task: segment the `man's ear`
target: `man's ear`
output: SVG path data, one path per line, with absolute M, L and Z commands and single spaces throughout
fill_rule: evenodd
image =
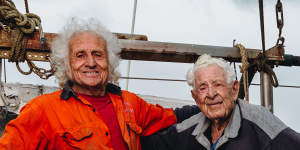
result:
M 239 85 L 239 81 L 235 80 L 234 82 L 233 80 L 232 87 L 232 96 L 235 101 L 238 97 L 240 84 Z
M 192 88 L 191 93 L 192 97 L 195 101 L 196 99 L 196 94 L 194 90 Z
M 192 89 L 191 92 L 192 96 L 196 103 L 197 104 L 199 104 L 198 100 L 197 95 L 194 89 Z

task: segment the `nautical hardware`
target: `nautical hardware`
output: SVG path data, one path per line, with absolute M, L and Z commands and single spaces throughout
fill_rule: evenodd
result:
M 276 13 L 277 27 L 279 31 L 278 38 L 277 42 L 276 43 L 277 46 L 281 45 L 282 47 L 284 43 L 284 37 L 280 34 L 282 34 L 282 29 L 284 25 L 283 10 L 282 4 L 280 0 L 277 0 L 277 3 L 275 7 Z
M 33 72 L 43 79 L 47 79 L 54 74 L 54 66 L 50 60 L 50 65 L 51 69 L 47 70 L 42 68 L 37 67 L 34 63 L 27 58 L 25 54 L 26 47 L 28 42 L 28 38 L 32 37 L 36 27 L 38 27 L 42 48 L 43 50 L 45 45 L 45 41 L 44 34 L 42 29 L 40 17 L 34 14 L 29 12 L 27 0 L 25 0 L 26 14 L 21 14 L 16 8 L 15 4 L 10 0 L 5 0 L 7 1 L 2 1 L 2 5 L 0 6 L 0 10 L 1 19 L 9 28 L 14 29 L 11 32 L 11 38 L 12 44 L 9 55 L 8 60 L 10 62 L 16 62 L 16 66 L 19 72 L 25 75 L 29 75 Z M 23 71 L 19 66 L 19 62 L 23 62 L 26 60 L 29 70 L 28 72 Z
M 268 65 L 268 60 L 261 54 L 263 53 L 259 54 L 256 60 L 255 59 L 253 64 L 250 65 L 254 65 L 256 66 L 258 71 L 261 72 L 259 71 L 263 71 L 265 72 L 271 76 L 270 81 L 271 79 L 271 83 L 274 87 L 278 87 L 278 82 L 275 72 L 274 73 L 273 69 L 269 63 Z

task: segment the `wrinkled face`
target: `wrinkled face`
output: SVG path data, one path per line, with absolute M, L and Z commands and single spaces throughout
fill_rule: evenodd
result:
M 71 37 L 69 44 L 69 59 L 71 71 L 70 73 L 74 82 L 82 88 L 90 88 L 102 86 L 106 84 L 108 77 L 108 56 L 106 48 L 106 44 L 105 40 L 98 36 L 92 33 L 86 32 L 82 32 L 76 34 Z
M 231 112 L 234 106 L 234 103 L 238 95 L 239 85 L 238 81 L 234 81 L 230 84 L 227 83 L 226 78 L 226 74 L 222 68 L 215 64 L 211 64 L 195 72 L 195 88 L 191 91 L 192 95 L 196 102 L 198 106 L 207 118 L 211 120 L 220 119 L 225 119 Z

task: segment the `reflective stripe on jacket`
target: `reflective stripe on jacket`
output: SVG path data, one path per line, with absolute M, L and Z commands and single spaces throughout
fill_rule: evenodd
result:
M 63 90 L 39 96 L 31 101 L 23 107 L 20 114 L 17 119 L 13 120 L 7 124 L 3 137 L 0 140 L 0 149 L 18 150 L 45 149 L 85 149 L 92 150 L 96 149 L 107 150 L 112 150 L 110 133 L 106 125 L 89 102 L 81 97 L 76 96 L 70 87 L 65 87 Z M 122 91 L 116 86 L 108 83 L 107 92 L 114 106 L 115 110 L 123 137 L 130 150 L 140 150 L 140 136 L 147 136 L 163 128 L 165 128 L 177 122 L 176 117 L 172 109 L 165 109 L 158 105 L 149 104 L 134 94 L 126 91 Z

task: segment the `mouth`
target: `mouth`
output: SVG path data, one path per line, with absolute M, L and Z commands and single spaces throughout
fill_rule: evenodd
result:
M 97 71 L 84 71 L 83 74 L 87 76 L 95 76 L 99 75 L 99 72 Z
M 223 102 L 222 101 L 220 102 L 216 102 L 205 104 L 211 107 L 216 107 L 220 106 Z

